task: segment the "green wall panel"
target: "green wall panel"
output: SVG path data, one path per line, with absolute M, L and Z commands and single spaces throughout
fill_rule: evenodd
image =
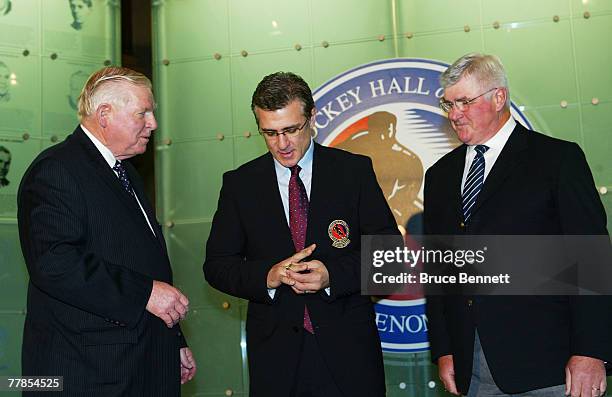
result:
M 612 91 L 609 90 L 612 85 L 612 73 L 610 73 L 610 65 L 612 65 L 612 45 L 593 45 L 594 38 L 602 38 L 612 39 L 612 14 L 596 16 L 588 19 L 580 18 L 575 19 L 573 24 L 574 34 L 574 42 L 578 72 L 577 79 L 580 89 L 580 99 L 582 103 L 590 103 L 593 98 L 597 98 L 601 101 L 612 101 Z
M 310 7 L 308 2 L 301 2 L 281 0 L 260 0 L 256 1 L 246 0 L 227 0 L 229 4 L 230 15 L 229 19 L 230 23 L 231 51 L 235 54 L 243 50 L 253 53 L 294 47 L 298 43 L 304 46 L 310 45 L 311 41 Z
M 267 150 L 264 139 L 256 130 L 252 132 L 249 131 L 249 137 L 236 137 L 234 142 L 235 154 L 235 164 L 242 164 L 259 156 Z
M 348 70 L 358 65 L 374 61 L 375 60 L 389 58 L 393 57 L 394 52 L 393 41 L 390 39 L 386 39 L 382 42 L 375 39 L 350 43 L 330 44 L 328 48 L 320 47 L 315 47 L 314 52 L 314 75 L 312 80 L 309 80 L 313 89 L 335 76 Z
M 222 173 L 233 168 L 233 142 L 230 138 L 222 140 L 204 140 L 172 144 L 169 150 L 160 153 L 160 161 L 168 161 L 168 174 L 175 176 L 164 182 L 164 186 L 168 194 L 166 205 L 171 209 L 165 219 L 171 218 L 180 220 L 193 219 L 211 219 L 216 209 L 218 195 L 221 185 Z
M 233 395 L 239 395 L 246 390 L 248 384 L 244 376 L 245 368 L 240 358 L 246 357 L 244 343 L 241 336 L 245 315 L 245 308 L 238 305 L 231 305 L 228 309 L 218 308 L 194 309 L 189 314 L 189 320 L 181 326 L 190 344 L 194 354 L 199 358 L 198 364 L 198 373 L 193 381 L 183 387 L 183 395 L 189 396 L 204 392 L 202 395 L 213 396 L 227 396 L 226 391 L 231 390 Z
M 597 185 L 606 186 L 609 191 L 608 195 L 612 194 L 611 162 L 612 154 L 612 124 L 611 120 L 612 110 L 612 101 L 604 104 L 600 104 L 596 106 L 590 105 L 583 106 L 583 112 L 584 143 L 583 148 L 587 154 L 587 158 L 595 179 Z M 608 231 L 612 230 L 610 218 L 611 216 L 612 207 L 607 205 L 608 221 Z
M 312 11 L 312 17 L 308 21 L 313 32 L 313 44 L 320 44 L 323 40 L 330 43 L 345 42 L 376 39 L 379 35 L 389 35 L 393 34 L 392 23 L 391 2 L 376 0 L 359 0 L 359 2 L 352 0 L 312 0 L 303 4 L 310 4 Z
M 546 107 L 532 108 L 526 108 L 525 114 L 534 124 L 539 121 L 537 129 L 546 133 L 551 136 L 562 139 L 578 142 L 582 142 L 582 131 L 580 121 L 580 108 L 577 104 L 570 105 L 566 108 L 563 108 L 558 104 Z
M 0 134 L 7 134 L 19 136 L 26 132 L 33 136 L 39 136 L 41 132 L 41 107 L 40 94 L 41 90 L 40 71 L 40 59 L 34 56 L 24 56 L 11 50 L 4 52 L 0 48 L 0 72 L 2 81 L 0 91 L 4 98 L 0 102 Z
M 175 263 L 180 263 L 180 266 L 176 266 L 173 272 L 174 280 L 174 284 L 190 298 L 190 307 L 195 309 L 200 308 L 218 308 L 222 306 L 223 302 L 236 300 L 214 289 L 203 282 L 202 259 L 204 255 L 205 245 L 204 243 L 208 237 L 210 230 L 211 222 L 201 222 L 203 223 L 181 224 L 177 224 L 166 232 L 165 236 L 167 241 L 168 249 Z
M 23 327 L 25 317 L 23 312 L 19 313 L 17 312 L 5 311 L 0 313 L 2 319 L 0 325 L 0 376 L 14 376 L 21 373 L 21 346 Z M 19 393 L 4 393 L 10 396 L 19 396 Z
M 484 34 L 484 51 L 490 53 L 498 55 L 503 62 L 508 74 L 511 94 L 515 91 L 524 101 L 519 104 L 530 107 L 557 104 L 563 99 L 571 103 L 577 102 L 577 92 L 575 70 L 573 57 L 570 21 L 562 21 L 555 23 L 551 20 L 550 22 L 524 25 L 520 24 L 515 28 L 506 24 L 497 29 L 485 29 Z M 546 49 L 546 57 L 542 56 L 543 49 Z
M 552 21 L 553 16 L 567 17 L 570 13 L 569 2 L 556 0 L 540 0 L 536 1 L 526 0 L 515 0 L 511 1 L 501 0 L 487 0 L 481 2 L 482 8 L 482 23 L 490 25 L 496 21 L 498 21 L 503 24 L 513 22 L 520 23 L 524 23 L 528 21 L 541 20 Z
M 213 59 L 189 62 L 173 63 L 165 67 L 170 83 L 167 88 L 167 95 L 175 99 L 167 104 L 166 113 L 168 128 L 163 132 L 173 137 L 173 141 L 184 139 L 216 137 L 220 133 L 226 135 L 231 134 L 232 130 L 231 97 L 232 93 L 229 88 L 231 84 L 229 58 L 225 58 L 218 61 Z M 209 117 L 212 113 L 216 117 Z
M 26 49 L 33 53 L 38 54 L 40 51 L 40 17 L 40 0 L 21 0 L 12 2 L 11 11 L 1 17 L 0 30 L 0 47 L 5 47 L 12 48 L 21 52 Z
M 17 224 L 0 224 L 0 262 L 2 265 L 0 272 L 0 314 L 4 311 L 24 311 L 26 306 L 27 272 L 21 252 L 17 228 Z
M 164 14 L 166 28 L 173 33 L 172 43 L 183 43 L 187 45 L 170 45 L 166 47 L 166 53 L 162 56 L 173 59 L 212 57 L 215 52 L 226 55 L 230 52 L 229 39 L 228 0 L 207 0 L 191 1 L 183 0 L 169 2 L 164 6 L 168 8 Z
M 399 13 L 398 20 L 401 33 L 446 32 L 450 30 L 463 30 L 466 25 L 469 26 L 471 31 L 477 31 L 477 27 L 481 24 L 481 5 L 479 1 L 463 0 L 402 0 L 398 2 L 398 9 Z M 443 10 L 452 10 L 452 12 L 440 12 Z M 443 47 L 449 48 L 448 43 Z
M 428 58 L 450 63 L 462 55 L 471 52 L 476 52 L 481 51 L 482 45 L 482 36 L 481 32 L 472 30 L 465 32 L 462 30 L 458 31 L 435 33 L 414 33 L 413 38 L 401 38 L 401 56 L 415 58 Z M 453 43 L 452 47 L 448 47 L 448 43 Z

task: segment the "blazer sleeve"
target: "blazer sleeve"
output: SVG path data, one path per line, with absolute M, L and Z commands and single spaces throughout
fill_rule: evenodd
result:
M 367 157 L 360 157 L 354 174 L 360 176 L 359 191 L 358 217 L 361 235 L 394 235 L 398 237 L 390 244 L 399 245 L 403 244 L 396 222 L 376 178 L 371 159 Z M 340 297 L 361 293 L 361 253 L 359 249 L 352 249 L 342 256 L 331 258 L 322 259 L 329 272 L 330 286 L 330 296 L 324 290 L 319 293 L 324 300 L 331 302 Z M 316 250 L 313 256 L 316 258 Z
M 605 210 L 597 193 L 593 178 L 584 154 L 577 144 L 572 143 L 566 146 L 559 173 L 557 192 L 557 203 L 564 235 L 607 235 Z M 612 296 L 575 296 L 570 299 L 571 323 L 571 342 L 572 354 L 598 358 L 608 362 L 612 361 L 612 300 Z M 609 261 L 604 265 L 611 266 Z
M 79 187 L 79 182 L 58 160 L 47 158 L 32 165 L 20 187 L 18 198 L 18 218 L 21 244 L 29 274 L 31 283 L 50 296 L 66 304 L 129 327 L 134 327 L 139 321 L 144 311 L 152 289 L 152 279 L 118 264 L 109 263 L 87 249 L 89 238 L 87 220 L 87 211 L 83 194 Z
M 206 247 L 206 258 L 203 266 L 204 276 L 207 282 L 213 287 L 227 294 L 255 302 L 272 304 L 276 300 L 272 300 L 268 293 L 267 286 L 267 275 L 270 269 L 275 264 L 261 260 L 246 260 L 244 255 L 245 249 L 246 235 L 242 225 L 237 206 L 238 194 L 234 186 L 239 183 L 233 176 L 232 172 L 228 172 L 223 175 L 223 182 L 218 203 L 218 207 L 213 219 L 210 235 Z
M 445 355 L 452 354 L 451 347 L 450 337 L 447 325 L 445 310 L 444 297 L 440 295 L 426 295 L 426 314 L 428 322 L 428 336 L 430 344 L 431 358 L 432 362 L 437 363 L 438 358 Z M 425 173 L 424 184 L 424 234 L 432 234 L 432 211 L 435 211 L 434 200 L 431 191 L 432 183 L 431 169 Z

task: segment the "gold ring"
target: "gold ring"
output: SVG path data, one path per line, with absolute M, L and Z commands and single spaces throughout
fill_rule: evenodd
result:
M 293 263 L 290 263 L 286 265 L 283 267 L 287 270 L 288 270 L 292 267 Z

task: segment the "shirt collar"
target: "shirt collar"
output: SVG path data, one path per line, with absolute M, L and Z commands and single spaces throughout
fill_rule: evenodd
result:
M 111 150 L 107 147 L 101 142 L 85 127 L 81 123 L 80 127 L 87 136 L 93 143 L 111 168 L 115 166 L 116 161 L 117 161 Z
M 510 136 L 516 125 L 516 122 L 511 115 L 498 132 L 486 142 L 483 144 L 491 149 L 498 151 L 498 152 L 502 150 Z M 475 145 L 471 146 L 472 149 Z
M 311 137 L 309 146 L 303 157 L 299 160 L 298 164 L 303 171 L 309 175 L 312 171 L 312 167 L 314 147 L 314 143 Z M 278 175 L 282 175 L 283 173 L 290 172 L 289 168 L 284 166 L 274 158 L 275 167 Z

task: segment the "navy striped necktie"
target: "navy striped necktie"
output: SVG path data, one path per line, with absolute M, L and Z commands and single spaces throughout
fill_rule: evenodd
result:
M 123 165 L 120 160 L 116 160 L 116 162 L 113 168 L 112 168 L 118 175 L 119 180 L 124 189 L 132 196 L 134 197 L 135 195 L 125 167 Z
M 462 196 L 462 210 L 465 224 L 467 223 L 471 215 L 471 212 L 484 183 L 485 165 L 484 153 L 490 148 L 484 145 L 475 146 L 476 155 L 471 164 L 465 183 Z

